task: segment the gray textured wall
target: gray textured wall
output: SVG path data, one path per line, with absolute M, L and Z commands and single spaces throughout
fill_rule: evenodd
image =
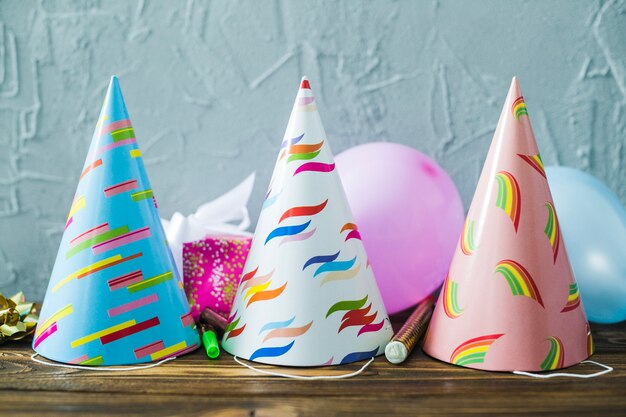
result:
M 20 288 L 36 299 L 43 296 L 72 196 L 110 75 L 118 73 L 163 216 L 178 210 L 188 213 L 199 204 L 231 188 L 253 170 L 259 173 L 251 207 L 256 219 L 301 75 L 307 74 L 318 97 L 318 105 L 335 153 L 362 142 L 381 140 L 407 143 L 435 158 L 452 175 L 468 205 L 512 75 L 519 75 L 545 164 L 562 164 L 584 169 L 607 183 L 625 202 L 626 8 L 624 1 L 365 1 L 146 1 L 42 1 L 0 0 L 0 289 L 11 292 Z

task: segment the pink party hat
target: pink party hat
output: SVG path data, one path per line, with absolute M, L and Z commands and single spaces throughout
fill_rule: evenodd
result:
M 424 344 L 424 351 L 433 357 L 456 365 L 495 371 L 544 371 L 558 369 L 577 364 L 591 355 L 593 350 L 590 331 L 560 231 L 556 212 L 523 97 L 517 79 L 513 78 L 477 187 L 460 240 L 435 310 Z
M 227 352 L 249 360 L 272 364 L 294 366 L 310 366 L 342 364 L 370 358 L 383 353 L 385 346 L 392 336 L 391 326 L 341 183 L 308 80 L 303 78 L 291 115 L 262 210 L 222 343 Z

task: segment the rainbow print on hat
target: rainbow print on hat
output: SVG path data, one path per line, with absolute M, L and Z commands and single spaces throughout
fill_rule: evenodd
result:
M 464 224 L 464 227 L 462 232 L 460 244 L 462 252 L 466 255 L 471 255 L 476 249 L 476 243 L 474 235 L 474 228 L 475 222 L 467 218 Z
M 117 77 L 113 77 L 109 86 L 86 160 L 70 210 L 33 341 L 34 350 L 46 358 L 65 363 L 88 365 L 120 365 L 154 361 L 187 353 L 199 346 L 199 339 L 180 280 L 161 225 L 154 196 L 144 166 L 133 128 L 128 115 Z
M 495 334 L 491 335 L 487 335 L 474 338 L 466 341 L 459 345 L 452 353 L 450 359 L 451 363 L 462 366 L 467 366 L 471 364 L 483 363 L 486 355 L 491 345 L 503 335 L 501 334 Z
M 580 296 L 561 237 L 557 215 L 531 125 L 528 110 L 517 80 L 513 78 L 476 190 L 461 237 L 425 338 L 424 351 L 434 358 L 461 366 L 494 371 L 548 371 L 577 364 L 592 354 L 592 339 Z
M 385 346 L 392 336 L 392 329 L 363 246 L 358 228 L 354 221 L 335 167 L 334 161 L 308 80 L 303 78 L 279 152 L 274 171 L 262 209 L 250 251 L 222 343 L 224 350 L 241 358 L 264 363 L 291 366 L 313 366 L 341 364 L 367 359 L 383 353 Z
M 449 276 L 448 276 L 443 285 L 442 292 L 442 301 L 445 314 L 450 318 L 454 319 L 458 317 L 462 314 L 463 310 L 459 307 L 458 300 L 458 283 L 451 280 Z

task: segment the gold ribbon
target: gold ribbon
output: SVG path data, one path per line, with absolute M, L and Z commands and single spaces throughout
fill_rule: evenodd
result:
M 34 303 L 26 303 L 23 292 L 19 292 L 8 299 L 0 292 L 0 344 L 10 340 L 20 340 L 33 333 L 35 330 L 38 320 Z

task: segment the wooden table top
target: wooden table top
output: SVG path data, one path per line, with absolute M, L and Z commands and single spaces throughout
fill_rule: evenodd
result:
M 592 325 L 596 352 L 591 359 L 616 368 L 612 373 L 591 379 L 555 378 L 542 380 L 505 373 L 495 373 L 466 369 L 437 361 L 428 357 L 418 348 L 403 365 L 392 365 L 379 356 L 363 374 L 350 379 L 303 381 L 260 375 L 236 363 L 231 356 L 223 352 L 218 360 L 209 361 L 201 349 L 152 369 L 123 372 L 103 372 L 67 369 L 40 365 L 30 360 L 32 352 L 29 342 L 13 342 L 0 346 L 0 416 L 95 415 L 206 416 L 377 415 L 450 415 L 464 413 L 479 415 L 520 415 L 556 413 L 563 415 L 626 415 L 626 322 L 615 325 Z M 362 363 L 318 369 L 298 369 L 296 373 L 308 375 L 336 375 L 354 371 L 361 367 Z M 578 373 L 592 373 L 598 370 L 594 365 L 582 364 L 567 370 Z M 257 365 L 265 370 L 274 367 Z M 294 370 L 280 368 L 283 373 Z

